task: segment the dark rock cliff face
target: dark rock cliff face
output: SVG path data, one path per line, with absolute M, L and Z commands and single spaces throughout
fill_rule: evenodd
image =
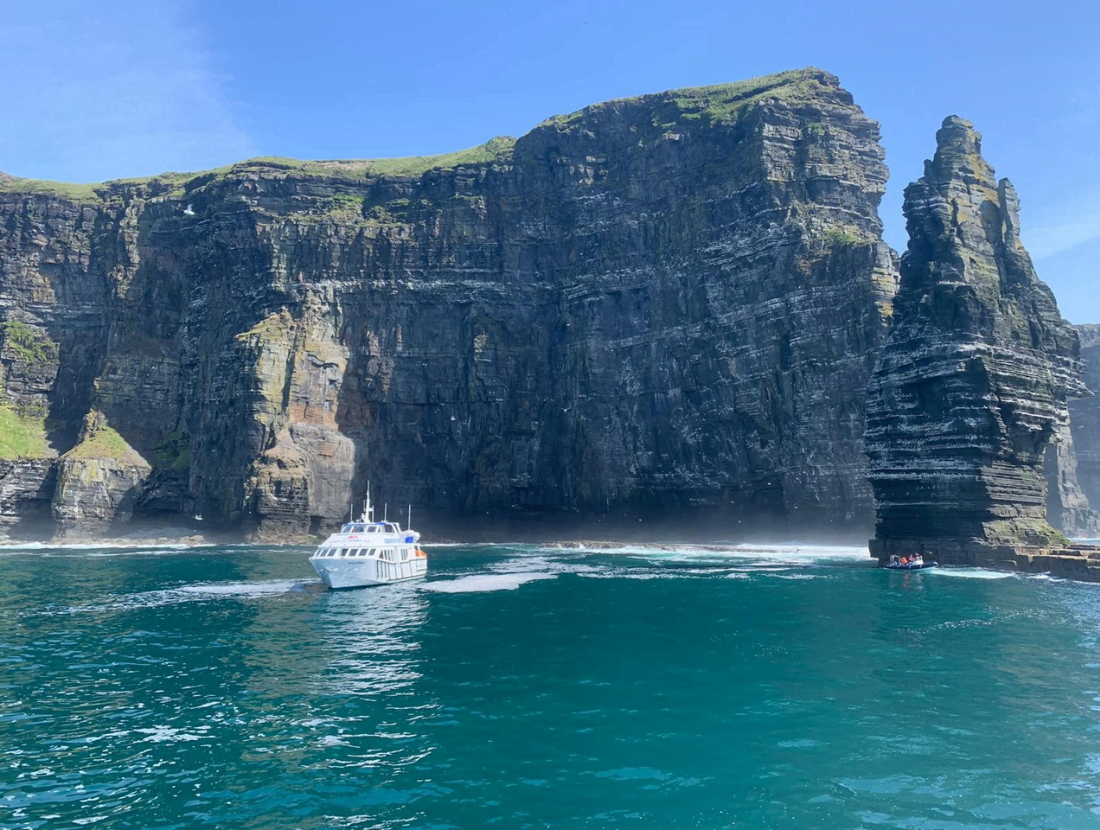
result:
M 901 262 L 901 279 L 890 332 L 868 390 L 866 439 L 878 516 L 873 553 L 908 553 L 932 542 L 975 542 L 997 546 L 1050 546 L 1062 538 L 1047 522 L 1048 488 L 1044 471 L 1056 482 L 1050 513 L 1060 523 L 1089 526 L 1095 519 L 1077 486 L 1066 399 L 1087 394 L 1081 380 L 1077 331 L 1061 318 L 1050 290 L 1037 277 L 1019 238 L 1018 201 L 1009 180 L 996 181 L 980 150 L 980 136 L 967 121 L 950 116 L 937 135 L 937 152 L 920 180 L 906 188 L 904 208 L 911 242 Z
M 200 516 L 208 523 L 283 538 L 324 530 L 344 517 L 368 478 L 383 484 L 385 501 L 456 515 L 555 514 L 651 517 L 659 506 L 721 517 L 730 527 L 869 526 L 872 504 L 862 446 L 865 390 L 875 352 L 884 335 L 897 282 L 892 254 L 881 241 L 877 208 L 887 175 L 876 126 L 826 72 L 806 70 L 746 82 L 615 101 L 549 120 L 517 141 L 502 139 L 453 156 L 380 162 L 257 160 L 212 173 L 83 187 L 0 181 L 0 367 L 6 416 L 19 439 L 0 465 L 0 514 L 13 531 L 53 517 L 61 534 L 99 534 L 134 518 Z M 1056 330 L 1070 363 L 1075 341 Z
M 1078 478 L 1083 492 L 1092 505 L 1100 504 L 1100 395 L 1070 401 L 1070 407 L 1072 436 L 1075 446 L 1075 453 L 1078 466 Z M 1095 393 L 1100 392 L 1100 325 L 1090 324 L 1076 326 L 1081 344 L 1081 356 L 1084 367 L 1084 380 L 1087 387 Z M 1095 529 L 1088 535 L 1093 538 L 1100 537 L 1100 530 Z

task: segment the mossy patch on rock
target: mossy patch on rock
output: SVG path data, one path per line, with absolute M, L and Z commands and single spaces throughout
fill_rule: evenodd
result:
M 41 364 L 57 360 L 58 354 L 58 346 L 44 334 L 36 331 L 21 321 L 9 320 L 0 325 L 3 335 L 4 347 L 19 359 L 28 364 Z
M 175 470 L 183 470 L 189 466 L 189 450 L 190 440 L 188 435 L 181 431 L 173 431 L 153 450 L 153 458 L 154 466 L 160 469 Z
M 45 418 L 31 417 L 18 414 L 7 406 L 0 406 L 0 459 L 10 460 L 17 459 L 35 459 L 48 457 L 50 453 L 46 438 Z
M 86 417 L 80 442 L 64 454 L 63 458 L 70 460 L 111 459 L 127 465 L 138 467 L 149 467 L 148 463 L 125 439 L 118 431 L 109 425 L 106 419 L 101 413 L 93 411 Z

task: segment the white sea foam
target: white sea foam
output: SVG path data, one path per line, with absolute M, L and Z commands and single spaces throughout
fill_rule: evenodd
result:
M 513 590 L 528 582 L 555 578 L 556 574 L 539 571 L 526 573 L 522 572 L 475 575 L 446 580 L 438 580 L 421 583 L 418 587 L 422 590 L 444 593 L 465 593 Z
M 683 579 L 703 577 L 727 577 L 742 578 L 754 574 L 779 576 L 798 568 L 812 567 L 828 563 L 873 565 L 865 548 L 825 546 L 771 546 L 752 545 L 719 549 L 684 546 L 661 548 L 642 546 L 591 549 L 535 547 L 486 566 L 491 575 L 538 574 L 547 577 L 569 574 L 590 578 L 653 579 Z M 814 578 L 809 575 L 796 575 L 795 579 Z
M 140 728 L 133 731 L 145 734 L 149 737 L 143 738 L 142 742 L 160 743 L 165 742 L 185 742 L 201 740 L 205 736 L 200 734 L 193 734 L 168 726 L 156 726 L 152 728 Z M 209 730 L 209 726 L 197 726 L 194 731 L 202 733 Z
M 1016 575 L 1010 573 L 994 571 L 977 568 L 951 568 L 937 567 L 939 568 L 929 569 L 922 572 L 925 573 L 960 578 L 995 580 L 1012 578 Z
M 37 543 L 28 543 L 19 545 L 0 545 L 0 557 L 32 555 L 36 558 L 104 558 L 176 556 L 185 551 L 196 549 L 220 547 L 212 544 L 194 544 L 174 543 L 130 545 L 121 546 L 117 543 L 99 544 L 62 545 Z
M 15 552 L 47 549 L 47 545 L 40 542 L 29 542 L 27 543 L 8 543 L 0 544 L 0 552 Z
M 185 594 L 195 594 L 209 596 L 261 597 L 286 593 L 303 584 L 301 580 L 268 580 L 264 581 L 227 583 L 206 583 L 184 586 L 176 590 Z
M 187 602 L 206 601 L 229 598 L 238 599 L 253 599 L 281 595 L 310 584 L 317 584 L 319 580 L 266 580 L 264 581 L 228 583 L 202 583 L 161 590 L 144 592 L 116 597 L 112 601 L 91 605 L 50 608 L 38 612 L 46 616 L 131 610 L 143 608 L 150 608 Z
M 1084 588 L 1093 587 L 1097 583 L 1075 582 L 1067 578 L 1054 575 L 1050 573 L 1038 573 L 1036 574 L 1028 574 L 1024 577 L 1031 580 L 1058 583 L 1064 583 L 1073 582 L 1076 587 Z
M 788 571 L 792 569 L 791 567 L 777 566 L 769 564 L 761 564 L 759 565 L 748 563 L 739 567 L 730 569 L 735 572 L 750 573 L 780 573 Z
M 0 552 L 15 551 L 55 550 L 62 551 L 91 551 L 116 550 L 120 552 L 144 550 L 180 550 L 192 547 L 213 546 L 212 543 L 193 544 L 181 542 L 168 542 L 156 543 L 144 541 L 122 542 L 116 540 L 109 542 L 64 543 L 50 543 L 36 542 L 0 544 Z
M 489 570 L 495 573 L 525 573 L 538 572 L 550 575 L 556 575 L 564 573 L 585 573 L 602 572 L 606 568 L 581 562 L 571 561 L 568 556 L 560 558 L 550 558 L 540 555 L 525 555 L 504 560 L 490 565 Z
M 672 544 L 658 547 L 635 545 L 628 545 L 605 548 L 571 549 L 552 549 L 554 555 L 562 556 L 575 555 L 590 556 L 599 555 L 636 557 L 658 562 L 672 560 L 692 560 L 713 562 L 755 560 L 761 563 L 798 566 L 829 562 L 849 562 L 871 563 L 867 547 L 851 546 L 778 545 L 746 544 L 717 548 L 705 546 Z

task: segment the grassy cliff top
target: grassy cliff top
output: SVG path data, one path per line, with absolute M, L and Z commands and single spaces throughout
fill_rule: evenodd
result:
M 516 141 L 513 137 L 497 137 L 481 145 L 450 153 L 436 155 L 383 159 L 337 160 L 308 161 L 282 157 L 257 157 L 210 170 L 191 173 L 165 173 L 154 176 L 113 180 L 97 183 L 72 183 L 21 178 L 0 173 L 0 193 L 41 194 L 81 201 L 102 201 L 131 187 L 151 187 L 167 193 L 181 191 L 190 182 L 201 179 L 206 183 L 214 178 L 223 178 L 254 171 L 287 172 L 305 176 L 354 181 L 373 176 L 419 176 L 430 170 L 487 164 L 507 160 Z
M 475 147 L 450 153 L 402 158 L 311 161 L 280 157 L 258 157 L 211 170 L 192 173 L 165 173 L 155 176 L 82 184 L 20 178 L 0 173 L 0 193 L 40 194 L 80 201 L 105 201 L 134 187 L 153 189 L 154 195 L 181 194 L 190 182 L 246 174 L 251 171 L 284 171 L 304 176 L 355 181 L 374 176 L 419 176 L 433 169 L 444 169 L 508 161 L 517 139 L 509 137 L 497 137 Z M 567 115 L 555 116 L 542 123 L 567 126 L 588 117 L 628 105 L 674 106 L 688 118 L 728 119 L 752 103 L 774 99 L 794 103 L 812 99 L 826 89 L 838 89 L 836 76 L 812 67 L 762 76 L 738 82 L 673 90 L 594 104 Z
M 839 79 L 828 72 L 812 67 L 771 74 L 731 83 L 677 89 L 612 100 L 588 106 L 571 114 L 555 116 L 544 122 L 565 125 L 575 123 L 598 113 L 631 105 L 656 106 L 672 103 L 685 115 L 705 115 L 716 122 L 731 117 L 749 105 L 772 99 L 793 103 L 812 100 L 826 90 L 839 89 Z

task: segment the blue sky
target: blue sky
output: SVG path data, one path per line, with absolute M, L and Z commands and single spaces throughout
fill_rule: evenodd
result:
M 904 185 L 919 176 L 942 117 L 955 113 L 973 121 L 985 136 L 984 152 L 999 174 L 1012 178 L 1021 197 L 1023 236 L 1042 276 L 1054 289 L 1064 316 L 1075 322 L 1100 322 L 1100 10 L 1087 2 L 873 2 L 869 0 L 738 2 L 567 0 L 542 4 L 515 2 L 394 2 L 213 0 L 78 2 L 74 0 L 0 0 L 0 170 L 20 176 L 83 181 L 208 168 L 259 154 L 307 158 L 366 158 L 441 152 L 478 144 L 495 135 L 520 135 L 546 117 L 614 97 L 739 79 L 812 64 L 836 73 L 868 114 L 881 122 L 892 182 L 882 208 L 889 243 L 903 251 L 906 237 L 900 207 Z

